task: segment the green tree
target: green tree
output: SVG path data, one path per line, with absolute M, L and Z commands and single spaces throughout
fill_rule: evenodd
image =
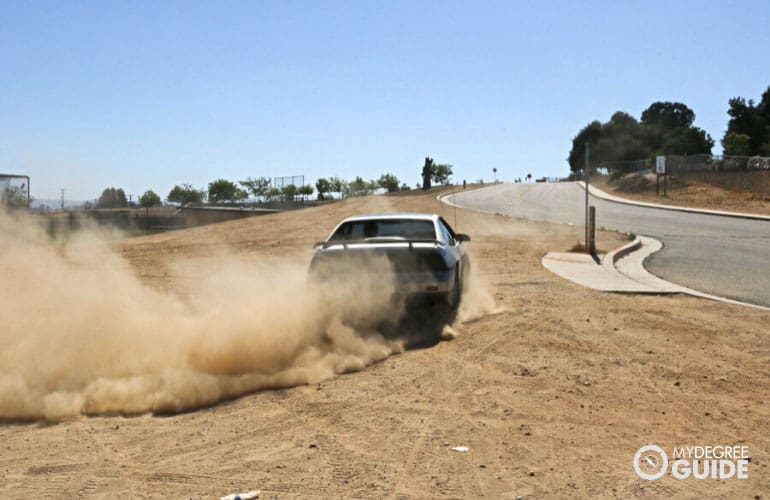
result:
M 710 153 L 714 143 L 713 139 L 703 130 L 692 125 L 696 114 L 682 102 L 655 102 L 642 112 L 641 123 L 632 116 L 622 111 L 615 112 L 607 123 L 592 121 L 577 134 L 573 139 L 568 161 L 572 172 L 580 172 L 584 167 L 585 144 L 590 145 L 590 157 L 592 165 L 609 162 L 646 159 L 658 154 L 687 154 Z
M 339 194 L 340 199 L 345 197 L 350 191 L 349 186 L 347 182 L 340 178 L 335 176 L 329 179 L 330 187 L 330 192 L 335 192 Z
M 608 161 L 634 160 L 644 158 L 649 155 L 649 148 L 645 147 L 639 122 L 632 116 L 624 112 L 618 111 L 612 115 L 610 121 L 602 125 L 602 135 L 592 150 L 591 157 Z
M 282 193 L 281 189 L 274 187 L 273 187 L 269 189 L 268 190 L 266 194 L 267 198 L 272 201 L 273 200 L 281 197 Z
M 177 203 L 182 205 L 197 204 L 202 204 L 206 196 L 206 192 L 203 190 L 198 190 L 188 184 L 184 184 L 180 185 L 175 185 L 169 193 L 167 197 L 168 202 Z
M 703 130 L 697 127 L 687 127 L 674 129 L 669 131 L 665 134 L 660 148 L 652 153 L 661 152 L 665 154 L 683 155 L 688 154 L 693 154 L 710 153 L 714 145 L 714 140 Z
M 304 185 L 300 187 L 299 186 L 298 193 L 303 196 L 303 199 L 306 199 L 313 194 L 314 190 L 314 188 L 310 185 Z
M 727 130 L 723 139 L 723 145 L 726 138 L 728 144 L 735 145 L 735 137 L 728 139 L 729 134 L 741 134 L 749 137 L 747 155 L 770 155 L 770 85 L 762 96 L 760 103 L 755 105 L 753 100 L 746 100 L 740 97 L 730 99 L 728 113 L 730 117 Z M 729 151 L 725 148 L 725 154 L 738 154 Z
M 725 135 L 721 141 L 723 151 L 725 155 L 748 156 L 751 154 L 751 149 L 750 145 L 751 139 L 750 135 L 733 132 L 730 132 Z
M 433 183 L 443 185 L 449 185 L 451 182 L 451 177 L 453 174 L 453 166 L 450 164 L 433 164 L 432 179 Z
M 692 125 L 695 118 L 695 113 L 683 103 L 675 102 L 655 102 L 642 113 L 641 121 L 642 129 L 642 142 L 646 144 L 649 155 L 660 154 L 689 154 L 710 153 L 714 143 L 713 139 L 703 130 Z
M 256 198 L 264 198 L 266 195 L 271 183 L 270 179 L 266 177 L 262 177 L 256 178 L 249 177 L 243 181 L 239 181 L 239 184 L 242 186 Z
M 151 207 L 156 206 L 161 204 L 161 197 L 151 190 L 148 190 L 140 196 L 139 200 L 140 206 L 145 207 Z
M 209 183 L 208 188 L 208 192 L 209 202 L 213 204 L 233 202 L 247 198 L 247 193 L 241 189 L 233 182 L 221 178 Z
M 122 188 L 115 189 L 113 186 L 105 189 L 97 201 L 97 208 L 106 208 L 110 209 L 115 208 L 123 208 L 128 206 L 127 198 Z
M 298 188 L 294 184 L 290 184 L 281 188 L 281 192 L 284 201 L 293 201 L 298 193 Z
M 316 182 L 315 186 L 317 191 L 319 195 L 319 199 L 325 198 L 325 194 L 331 191 L 331 186 L 329 180 L 325 178 L 319 178 Z
M 588 143 L 590 148 L 593 150 L 602 136 L 602 126 L 601 122 L 595 120 L 584 127 L 572 141 L 572 147 L 569 154 L 568 161 L 572 172 L 580 172 L 584 167 L 584 158 L 585 144 Z
M 390 193 L 399 191 L 399 185 L 400 181 L 395 175 L 389 174 L 382 174 L 377 182 L 377 186 L 384 189 Z
M 685 128 L 690 127 L 693 123 L 695 118 L 695 114 L 689 107 L 682 103 L 676 102 L 655 102 L 642 112 L 641 119 L 641 123 L 648 126 L 660 127 L 664 129 L 669 129 L 678 127 Z
M 354 181 L 350 182 L 349 187 L 350 192 L 351 196 L 362 196 L 368 194 L 368 189 L 367 182 L 362 179 L 364 178 L 357 176 Z

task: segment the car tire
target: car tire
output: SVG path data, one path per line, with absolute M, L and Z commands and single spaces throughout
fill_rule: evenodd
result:
M 451 278 L 452 284 L 445 297 L 445 302 L 450 309 L 458 309 L 462 296 L 463 284 L 462 286 L 461 274 L 459 270 L 459 266 L 456 266 Z

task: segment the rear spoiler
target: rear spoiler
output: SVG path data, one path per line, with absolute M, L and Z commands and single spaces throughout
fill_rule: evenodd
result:
M 435 239 L 415 239 L 405 240 L 381 239 L 373 238 L 368 240 L 338 241 L 322 241 L 314 244 L 314 248 L 327 249 L 332 246 L 342 245 L 344 249 L 348 249 L 348 245 L 383 244 L 400 244 L 398 245 L 408 244 L 410 250 L 414 249 L 413 244 L 416 243 L 441 245 L 443 243 Z

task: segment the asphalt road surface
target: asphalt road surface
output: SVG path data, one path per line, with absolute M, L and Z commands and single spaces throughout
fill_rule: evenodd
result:
M 711 294 L 770 307 L 770 221 L 754 220 L 730 217 L 689 213 L 627 205 L 604 200 L 591 196 L 590 203 L 596 207 L 596 226 L 657 238 L 664 244 L 663 249 L 646 260 L 645 267 L 652 273 L 669 281 Z M 537 183 L 533 184 L 501 184 L 454 194 L 454 201 L 458 206 L 533 220 L 584 225 L 585 190 L 576 183 Z

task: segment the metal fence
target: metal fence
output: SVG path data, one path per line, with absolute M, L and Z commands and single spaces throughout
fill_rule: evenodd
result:
M 749 192 L 758 198 L 764 200 L 770 198 L 770 157 L 748 156 L 737 156 L 698 154 L 700 155 L 666 155 L 666 174 L 678 180 L 687 183 L 701 182 L 711 184 L 729 190 L 735 190 Z M 643 174 L 655 172 L 655 158 L 638 160 L 602 162 L 595 163 L 595 169 L 606 169 L 611 177 L 618 177 L 629 174 Z
M 666 173 L 673 175 L 677 174 L 700 173 L 764 171 L 770 170 L 770 157 L 750 156 L 734 156 L 700 154 L 696 155 L 666 155 Z M 594 169 L 605 169 L 610 173 L 614 172 L 629 173 L 638 173 L 646 170 L 654 171 L 656 158 L 615 161 L 599 161 L 594 165 Z
M 272 183 L 272 187 L 280 189 L 289 185 L 293 185 L 297 187 L 305 186 L 304 179 L 304 175 L 298 175 L 296 176 L 291 176 L 275 177 Z

